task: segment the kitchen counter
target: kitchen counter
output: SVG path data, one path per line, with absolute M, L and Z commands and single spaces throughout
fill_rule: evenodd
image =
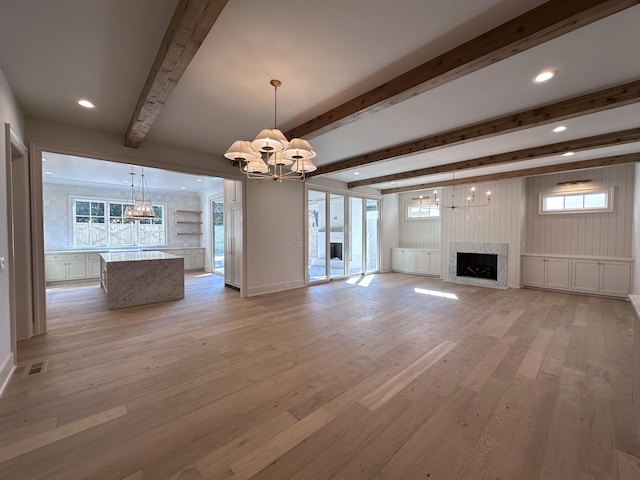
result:
M 123 252 L 100 253 L 101 285 L 105 292 L 109 309 L 115 309 L 180 299 L 184 298 L 184 259 L 168 253 L 159 251 L 131 251 Z

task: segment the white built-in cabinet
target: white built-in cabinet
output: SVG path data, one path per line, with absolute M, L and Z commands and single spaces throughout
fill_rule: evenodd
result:
M 428 275 L 440 275 L 441 263 L 441 251 L 433 249 L 397 248 L 391 248 L 392 258 L 392 269 L 397 272 Z
M 75 251 L 75 252 L 64 253 L 56 252 L 45 253 L 45 278 L 46 282 L 54 282 L 85 279 L 100 278 L 100 252 Z M 185 270 L 200 270 L 204 269 L 204 248 L 152 248 L 153 251 L 161 251 L 184 258 L 184 266 Z
M 224 218 L 225 240 L 225 259 L 224 263 L 225 275 L 225 284 L 230 285 L 237 288 L 241 288 L 242 271 L 242 182 L 229 180 L 225 180 L 223 189 L 224 193 Z
M 606 257 L 588 257 L 527 254 L 522 256 L 522 285 L 550 289 L 610 296 L 626 297 L 631 292 L 631 282 L 632 260 Z

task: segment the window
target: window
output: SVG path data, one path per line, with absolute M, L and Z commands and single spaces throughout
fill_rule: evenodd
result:
M 540 206 L 539 210 L 541 214 L 568 213 L 613 212 L 613 187 L 609 189 L 585 191 L 577 191 L 561 193 L 540 194 Z
M 127 204 L 119 202 L 114 202 L 99 200 L 73 199 L 73 230 L 72 234 L 74 247 L 97 247 L 106 246 L 110 247 L 135 246 L 162 245 L 166 243 L 166 232 L 164 218 L 164 205 L 153 205 L 155 218 L 133 221 L 124 217 L 124 212 Z
M 432 205 L 407 204 L 407 219 L 416 219 L 439 218 L 440 214 L 439 206 Z

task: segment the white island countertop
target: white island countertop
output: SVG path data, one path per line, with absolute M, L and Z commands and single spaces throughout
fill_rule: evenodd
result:
M 133 251 L 129 252 L 108 252 L 99 254 L 106 263 L 124 262 L 129 262 L 151 260 L 167 259 L 180 258 L 175 255 L 160 251 Z

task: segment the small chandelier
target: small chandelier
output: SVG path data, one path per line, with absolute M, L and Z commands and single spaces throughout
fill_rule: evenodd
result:
M 313 164 L 312 160 L 316 155 L 308 141 L 298 138 L 294 138 L 289 142 L 281 131 L 276 128 L 277 100 L 277 88 L 282 85 L 280 81 L 274 79 L 269 82 L 274 88 L 274 129 L 262 129 L 253 141 L 237 140 L 232 144 L 224 155 L 227 158 L 238 162 L 240 170 L 250 179 L 257 179 L 262 180 L 269 179 L 280 182 L 288 180 L 304 181 L 306 173 L 315 171 L 317 167 Z
M 475 187 L 471 187 L 466 199 L 466 203 L 456 205 L 455 200 L 455 185 L 450 186 L 452 189 L 451 202 L 449 205 L 442 203 L 438 195 L 437 191 L 434 191 L 434 201 L 436 206 L 444 208 L 467 210 L 471 208 L 484 207 L 490 205 L 491 196 L 491 192 L 487 190 L 485 197 L 485 202 L 482 204 L 475 204 Z M 455 174 L 453 173 L 452 180 L 455 180 Z
M 154 218 L 155 214 L 151 203 L 151 199 L 145 177 L 143 168 L 141 169 L 139 185 L 137 191 L 134 188 L 134 172 L 130 172 L 131 178 L 131 183 L 128 204 L 125 209 L 124 214 L 125 219 L 136 220 L 150 218 Z

